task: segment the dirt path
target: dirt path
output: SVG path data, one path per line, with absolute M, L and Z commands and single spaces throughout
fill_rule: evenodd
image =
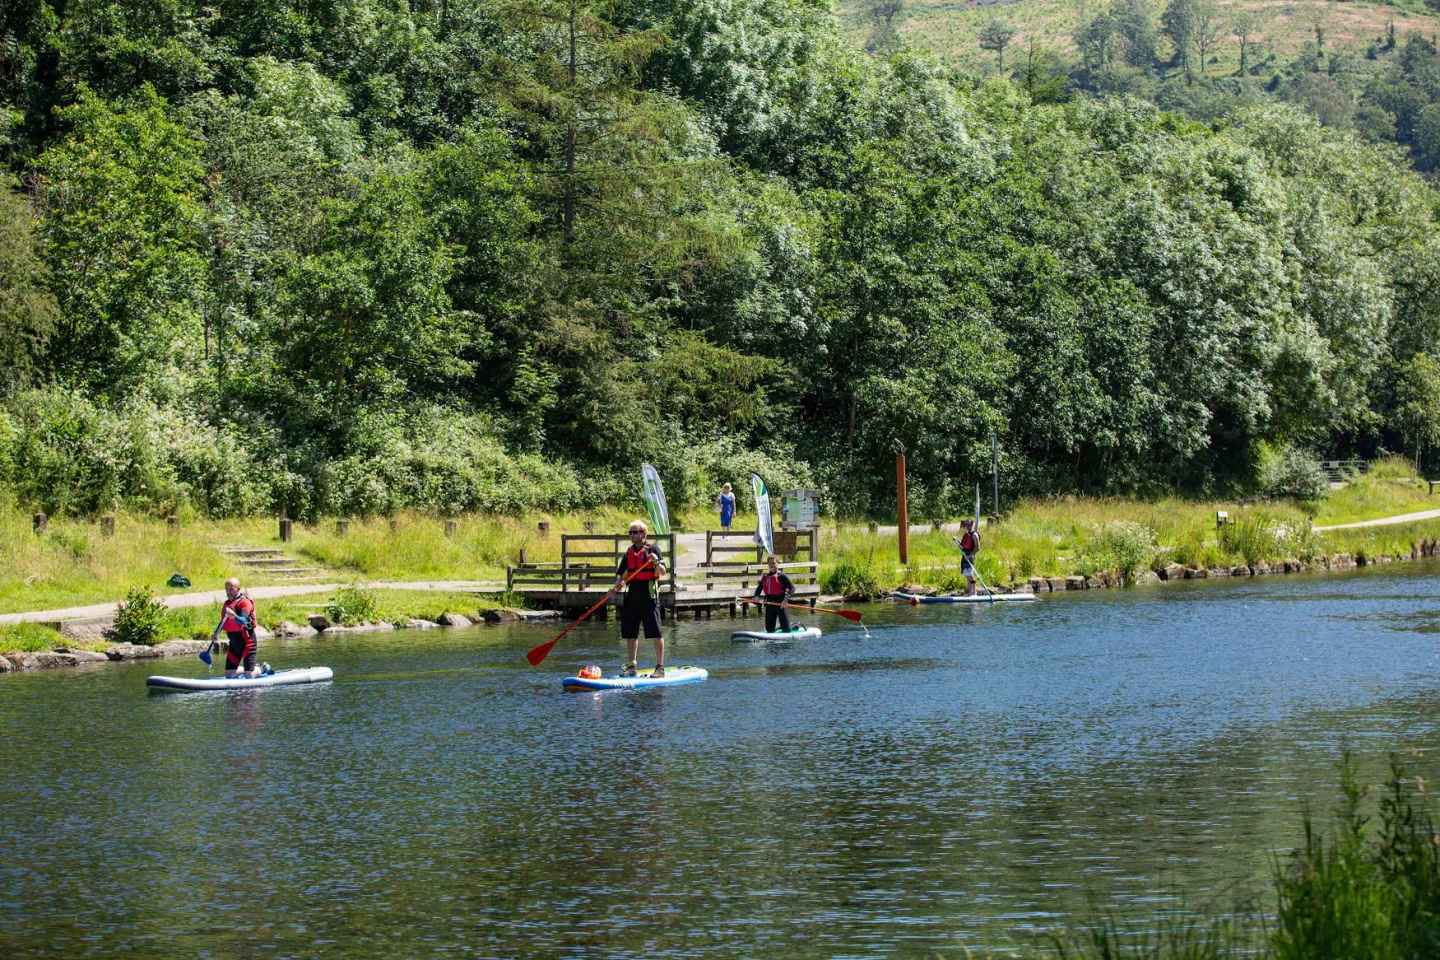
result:
M 1437 509 L 1360 522 L 1314 527 L 1314 531 L 1322 531 L 1377 526 L 1390 525 L 1430 519 L 1440 518 L 1440 509 Z
M 118 606 L 117 602 L 92 605 L 0 615 L 0 625 L 28 622 L 45 622 L 113 616 Z M 487 581 L 402 581 L 398 582 L 367 582 L 362 585 L 369 589 L 400 589 L 433 591 L 504 590 L 505 582 Z M 253 587 L 245 592 L 255 600 L 320 593 L 330 593 L 348 584 L 329 583 L 325 584 L 299 584 Z M 167 607 L 180 608 L 207 606 L 223 602 L 225 595 L 224 590 L 173 595 L 159 598 Z

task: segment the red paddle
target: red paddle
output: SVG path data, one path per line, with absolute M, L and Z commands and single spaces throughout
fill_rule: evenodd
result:
M 526 653 L 526 658 L 532 666 L 538 666 L 548 655 L 556 643 L 577 626 L 608 600 L 640 572 L 653 566 L 653 561 L 647 559 L 646 563 L 642 565 L 625 578 L 623 582 L 612 589 L 554 639 L 533 648 Z
M 806 611 L 812 610 L 822 612 L 827 612 L 839 615 L 851 622 L 857 623 L 861 622 L 862 616 L 859 611 L 820 607 L 811 607 L 807 605 L 800 605 L 785 603 L 778 603 L 760 600 L 752 597 L 738 597 L 740 602 L 764 605 L 781 606 Z

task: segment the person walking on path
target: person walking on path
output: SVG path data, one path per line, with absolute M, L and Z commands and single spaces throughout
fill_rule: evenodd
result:
M 761 578 L 753 595 L 766 601 L 764 608 L 766 627 L 766 632 L 774 633 L 778 624 L 781 632 L 792 632 L 787 609 L 782 605 L 788 603 L 794 592 L 794 584 L 784 572 L 780 571 L 777 558 L 772 554 L 768 559 L 768 570 Z
M 976 573 L 974 565 L 974 559 L 980 547 L 980 538 L 974 523 L 971 519 L 967 518 L 960 521 L 964 532 L 958 541 L 962 554 L 961 573 L 965 576 L 967 583 L 966 596 L 976 596 Z
M 736 498 L 730 483 L 724 483 L 716 502 L 719 509 L 721 527 L 723 531 L 729 532 L 736 513 Z
M 627 662 L 621 673 L 622 678 L 636 676 L 639 631 L 643 625 L 646 638 L 654 641 L 656 666 L 650 675 L 656 678 L 664 677 L 664 641 L 658 612 L 658 581 L 667 569 L 658 547 L 647 540 L 648 528 L 643 520 L 636 519 L 631 522 L 629 529 L 631 544 L 620 560 L 616 573 L 616 590 L 624 585 L 626 577 L 633 575 L 621 607 L 621 634 L 627 645 Z
M 236 678 L 242 674 L 249 679 L 273 672 L 268 663 L 261 664 L 257 670 L 258 639 L 256 629 L 256 616 L 254 603 L 243 591 L 237 578 L 229 578 L 225 584 L 226 599 L 222 605 L 221 621 L 212 633 L 211 642 L 213 647 L 218 641 L 218 635 L 223 629 L 228 639 L 226 658 L 226 678 Z

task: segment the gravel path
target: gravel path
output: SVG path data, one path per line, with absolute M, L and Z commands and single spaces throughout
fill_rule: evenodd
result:
M 118 606 L 117 602 L 92 605 L 0 615 L 0 625 L 28 622 L 45 622 L 113 616 Z M 400 589 L 438 591 L 489 590 L 502 591 L 505 586 L 504 582 L 486 581 L 401 581 L 397 582 L 367 582 L 362 585 L 370 589 Z M 319 593 L 329 593 L 349 584 L 329 583 L 263 586 L 246 589 L 246 593 L 254 600 Z M 167 607 L 178 608 L 206 606 L 222 602 L 225 597 L 224 590 L 173 595 L 159 598 Z

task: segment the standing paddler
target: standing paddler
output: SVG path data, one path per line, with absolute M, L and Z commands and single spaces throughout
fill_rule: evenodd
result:
M 226 652 L 226 678 L 235 678 L 242 675 L 250 679 L 273 672 L 268 663 L 257 665 L 258 641 L 255 605 L 242 589 L 238 578 L 229 578 L 225 584 L 226 599 L 222 605 L 221 620 L 212 633 L 211 642 L 212 648 L 218 641 L 218 636 L 222 631 L 226 633 L 228 641 Z
M 631 577 L 621 608 L 621 634 L 627 645 L 627 662 L 621 673 L 622 678 L 637 676 L 638 637 L 642 624 L 647 639 L 654 639 L 656 666 L 650 675 L 656 679 L 664 676 L 664 642 L 658 611 L 658 583 L 666 568 L 657 545 L 647 540 L 648 528 L 643 520 L 637 519 L 631 522 L 629 529 L 631 543 L 617 566 L 617 591 Z
M 778 624 L 781 632 L 788 633 L 792 631 L 786 606 L 794 592 L 794 585 L 788 575 L 781 571 L 776 557 L 772 554 L 768 559 L 768 569 L 757 585 L 754 596 L 765 601 L 764 611 L 767 633 L 775 633 Z
M 976 528 L 976 523 L 967 517 L 960 521 L 964 532 L 957 542 L 962 552 L 961 571 L 967 582 L 966 596 L 976 596 L 976 575 L 974 560 L 980 548 L 980 538 Z

